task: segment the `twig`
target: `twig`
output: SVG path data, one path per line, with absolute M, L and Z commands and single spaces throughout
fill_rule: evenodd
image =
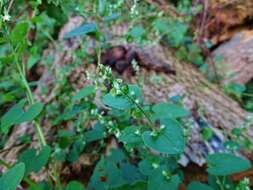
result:
M 14 1 L 15 0 L 11 0 L 8 6 L 7 11 L 9 13 L 13 5 Z
M 11 147 L 0 150 L 0 154 L 5 153 L 3 152 L 7 152 L 13 149 L 14 148 L 18 147 L 25 144 L 21 143 L 17 143 L 19 144 L 15 144 L 12 146 Z

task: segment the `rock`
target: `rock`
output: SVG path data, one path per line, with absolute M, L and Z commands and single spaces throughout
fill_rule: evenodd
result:
M 224 77 L 223 82 L 225 84 L 230 82 L 234 82 L 242 84 L 244 84 L 251 80 L 253 77 L 253 30 L 246 30 L 248 31 L 241 32 L 233 36 L 232 39 L 227 42 L 224 43 L 213 52 L 212 55 L 215 59 L 219 59 L 215 64 L 217 73 L 223 77 Z

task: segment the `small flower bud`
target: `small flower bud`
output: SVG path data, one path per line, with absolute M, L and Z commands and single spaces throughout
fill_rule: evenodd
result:
M 140 130 L 136 130 L 135 133 L 136 135 L 140 135 Z
M 152 163 L 152 167 L 155 169 L 157 169 L 159 166 L 160 165 L 156 163 Z

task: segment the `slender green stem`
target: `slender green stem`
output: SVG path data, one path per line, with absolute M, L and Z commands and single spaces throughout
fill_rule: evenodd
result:
M 37 132 L 40 142 L 42 146 L 46 146 L 47 145 L 45 137 L 38 121 L 34 120 L 33 122 Z
M 38 190 L 42 190 L 41 187 L 40 187 L 34 182 L 30 179 L 26 177 L 25 176 L 24 181 L 31 187 L 33 188 L 31 189 Z
M 15 0 L 11 0 L 8 6 L 7 11 L 9 13 L 13 5 L 14 1 Z
M 216 177 L 217 183 L 220 189 L 221 190 L 225 190 L 224 186 L 223 185 L 223 181 L 222 183 L 218 177 Z
M 56 166 L 56 162 L 53 162 L 52 165 L 53 168 L 52 169 L 53 174 L 55 177 L 57 190 L 62 190 L 62 186 L 59 175 L 58 174 Z
M 26 90 L 28 101 L 30 105 L 34 104 L 34 100 L 33 95 L 31 91 L 30 87 L 26 79 L 24 74 L 21 69 L 19 65 L 18 60 L 16 53 L 17 52 L 13 52 L 15 57 L 15 62 L 18 69 L 19 74 Z M 42 146 L 45 146 L 46 145 L 46 141 L 44 135 L 40 126 L 38 122 L 39 121 L 34 120 L 33 122 L 37 133 L 38 135 L 39 140 Z
M 124 95 L 125 96 L 134 104 L 135 104 L 138 109 L 140 110 L 143 115 L 147 120 L 149 124 L 149 126 L 153 129 L 155 129 L 152 121 L 145 111 L 142 108 L 134 99 L 122 90 L 121 91 Z M 98 47 L 99 46 L 97 50 L 97 63 L 98 65 L 101 64 L 101 48 L 99 43 Z
M 14 56 L 14 61 L 18 71 L 18 73 L 20 76 L 22 82 L 26 90 L 29 103 L 32 104 L 34 103 L 33 96 L 30 88 L 25 76 L 25 72 L 23 68 L 21 67 L 19 63 L 18 56 L 15 49 L 14 48 L 11 44 L 11 41 L 9 40 L 12 52 Z
M 242 95 L 245 96 L 253 98 L 253 94 L 249 93 L 247 93 L 243 92 Z
M 125 94 L 122 90 L 122 92 L 124 95 L 125 96 L 134 104 L 135 104 L 138 109 L 140 110 L 143 115 L 147 120 L 149 124 L 149 125 L 152 129 L 156 129 L 154 127 L 154 125 L 152 121 L 148 115 L 138 103 L 130 96 L 126 93 Z
M 23 69 L 21 65 L 20 65 L 17 53 L 11 42 L 11 41 L 10 37 L 8 40 L 9 40 L 10 47 L 14 56 L 14 61 L 18 71 L 18 73 L 23 84 L 26 90 L 26 93 L 28 101 L 30 105 L 34 104 L 34 100 L 32 92 L 30 87 L 26 79 L 25 74 L 25 70 L 23 66 Z M 38 121 L 34 120 L 33 123 L 35 127 L 41 146 L 45 146 L 47 144 L 45 138 L 45 137 L 42 131 L 40 124 L 39 125 Z M 10 36 L 9 33 L 9 31 L 6 27 L 6 32 L 8 37 Z
M 155 126 L 154 128 L 154 123 L 152 121 L 149 116 L 137 102 L 130 96 L 126 93 L 125 94 L 122 90 L 121 92 L 133 103 L 134 103 L 141 112 L 145 118 L 146 118 L 149 123 L 149 126 L 154 130 L 156 130 Z M 172 118 L 171 118 L 172 120 L 179 124 L 179 123 L 176 119 Z

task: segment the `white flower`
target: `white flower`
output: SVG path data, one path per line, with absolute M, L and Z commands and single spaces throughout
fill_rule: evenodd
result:
M 89 112 L 93 115 L 95 115 L 99 112 L 98 111 L 97 109 L 93 109 Z
M 116 129 L 115 135 L 118 139 L 121 134 L 119 129 Z
M 5 13 L 2 17 L 3 21 L 6 22 L 10 21 L 11 17 L 8 13 Z
M 117 90 L 121 89 L 120 88 L 120 86 L 118 82 L 116 81 L 113 82 L 113 87 Z
M 135 133 L 136 135 L 140 135 L 140 130 L 136 130 Z
M 133 60 L 131 63 L 134 70 L 134 71 L 138 72 L 139 70 L 139 66 L 137 62 L 135 61 L 137 60 Z
M 156 163 L 152 163 L 152 167 L 155 169 L 157 169 L 159 166 L 160 165 Z
M 136 94 L 134 93 L 136 92 L 132 91 L 130 93 L 132 96 Z
M 167 174 L 167 173 L 164 169 L 162 172 L 162 175 L 166 176 Z
M 123 80 L 121 79 L 116 79 L 117 83 L 121 84 L 122 82 L 123 84 Z

